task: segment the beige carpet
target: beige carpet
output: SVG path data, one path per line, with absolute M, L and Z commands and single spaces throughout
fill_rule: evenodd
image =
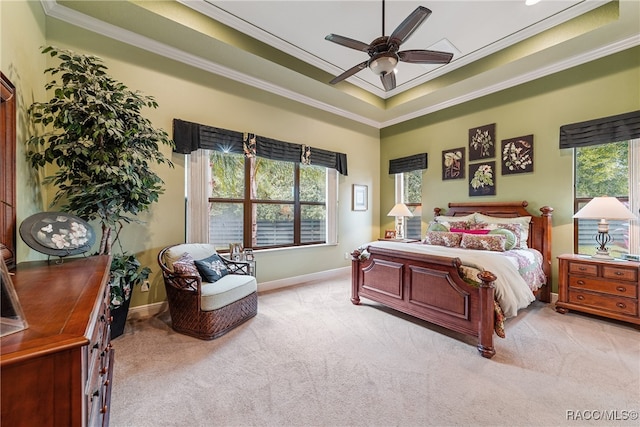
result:
M 551 306 L 537 302 L 506 323 L 507 339 L 494 338 L 497 352 L 493 359 L 482 358 L 475 348 L 475 340 L 407 317 L 365 300 L 362 306 L 350 304 L 350 280 L 346 276 L 337 280 L 309 283 L 259 295 L 259 315 L 224 337 L 208 342 L 178 334 L 170 330 L 168 313 L 128 324 L 124 335 L 113 341 L 116 353 L 111 412 L 111 426 L 375 426 L 478 425 L 525 426 L 638 425 L 637 415 L 640 408 L 640 332 L 629 325 L 573 313 L 561 316 Z

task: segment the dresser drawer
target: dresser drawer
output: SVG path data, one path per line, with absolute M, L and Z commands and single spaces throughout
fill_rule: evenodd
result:
M 598 276 L 598 269 L 597 265 L 581 263 L 577 262 L 569 262 L 569 274 L 577 274 L 593 276 Z
M 625 298 L 579 291 L 574 289 L 569 289 L 569 303 L 578 304 L 584 306 L 589 306 L 597 309 L 604 310 L 626 315 L 637 316 L 638 312 L 638 304 L 637 299 Z
M 608 294 L 633 298 L 637 298 L 638 294 L 638 286 L 634 283 L 624 283 L 608 282 L 593 278 L 570 276 L 569 279 L 569 286 L 571 289 L 578 290 L 585 289 Z
M 625 281 L 638 282 L 638 268 L 624 268 L 612 266 L 604 266 L 602 270 L 602 274 L 604 278 L 619 280 Z

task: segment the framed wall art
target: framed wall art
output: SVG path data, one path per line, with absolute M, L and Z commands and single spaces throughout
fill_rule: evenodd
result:
M 368 208 L 368 189 L 366 185 L 353 184 L 352 191 L 352 210 L 357 211 L 366 211 Z
M 491 158 L 495 157 L 496 126 L 495 122 L 494 124 L 485 125 L 480 127 L 469 129 L 469 161 Z
M 533 163 L 534 159 L 533 152 L 533 135 L 528 135 L 515 138 L 504 140 L 501 143 L 502 175 L 515 174 L 522 173 L 533 172 Z
M 490 162 L 485 162 L 469 165 L 469 196 L 481 196 L 496 195 L 496 179 L 495 168 L 496 162 L 492 161 Z
M 442 151 L 442 180 L 465 179 L 465 157 L 466 151 L 465 147 Z

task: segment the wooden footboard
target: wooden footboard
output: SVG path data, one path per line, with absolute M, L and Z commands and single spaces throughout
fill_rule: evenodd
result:
M 362 297 L 378 302 L 399 311 L 455 331 L 478 337 L 478 351 L 485 357 L 490 358 L 496 353 L 493 345 L 494 323 L 494 291 L 493 282 L 496 278 L 491 272 L 483 272 L 478 276 L 482 283 L 480 287 L 472 287 L 464 281 L 459 272 L 461 261 L 457 258 L 452 258 L 403 252 L 400 256 L 397 251 L 383 248 L 368 247 L 369 259 L 360 260 L 357 253 L 352 254 L 352 304 L 359 304 Z

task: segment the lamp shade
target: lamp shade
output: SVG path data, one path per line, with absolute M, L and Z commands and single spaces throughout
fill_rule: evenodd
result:
M 634 214 L 627 208 L 615 197 L 610 197 L 604 196 L 602 197 L 596 197 L 591 200 L 574 215 L 573 218 L 584 219 L 596 219 L 629 220 L 635 218 Z
M 413 216 L 422 216 L 422 205 L 417 205 L 419 206 L 416 206 L 413 212 Z
M 412 217 L 413 215 L 406 205 L 403 203 L 398 203 L 389 211 L 388 216 L 401 217 Z

